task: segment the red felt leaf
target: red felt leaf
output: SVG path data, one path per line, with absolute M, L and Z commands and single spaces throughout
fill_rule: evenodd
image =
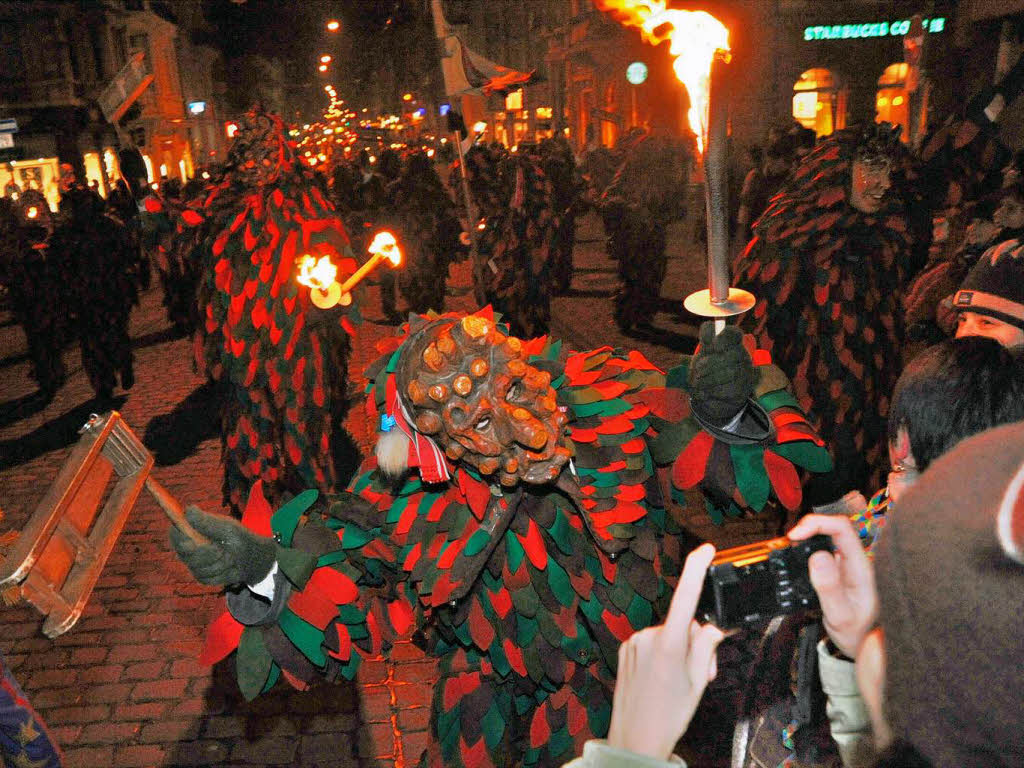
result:
M 674 388 L 653 388 L 645 390 L 640 398 L 649 408 L 651 413 L 660 418 L 673 423 L 678 422 L 690 415 L 690 407 L 689 398 L 683 390 Z
M 633 427 L 633 422 L 622 416 L 617 416 L 604 419 L 595 431 L 599 434 L 605 435 L 622 434 L 630 431 Z
M 481 737 L 471 748 L 461 736 L 460 739 L 460 750 L 463 761 L 463 765 L 470 766 L 482 766 L 488 764 L 485 740 Z
M 332 619 L 338 616 L 338 607 L 321 592 L 317 590 L 307 588 L 301 591 L 293 592 L 288 601 L 289 608 L 308 623 L 324 631 Z
M 463 548 L 463 544 L 460 540 L 451 543 L 445 550 L 437 562 L 437 567 L 444 570 L 451 568 L 454 561 Z
M 522 650 L 513 643 L 511 639 L 506 637 L 502 642 L 502 646 L 506 657 L 513 670 L 522 677 L 526 677 L 528 672 L 523 659 Z
M 294 688 L 300 691 L 305 691 L 310 687 L 308 683 L 298 678 L 288 671 L 287 669 L 281 668 L 282 677 Z
M 422 542 L 417 542 L 409 552 L 403 562 L 403 570 L 408 571 L 412 571 L 416 563 L 419 559 L 422 549 Z
M 765 469 L 773 490 L 776 496 L 786 509 L 793 511 L 799 508 L 802 500 L 802 490 L 799 476 L 793 464 L 783 457 L 769 450 L 764 452 L 763 458 Z
M 533 718 L 530 727 L 530 739 L 531 747 L 538 748 L 544 745 L 549 741 L 551 734 L 550 728 L 547 721 L 547 715 L 548 707 L 546 703 L 535 710 Z
M 613 635 L 619 640 L 624 642 L 634 633 L 635 629 L 631 624 L 628 618 L 625 614 L 611 614 L 607 608 L 602 612 L 602 619 L 605 625 Z
M 771 355 L 767 350 L 757 349 L 751 355 L 753 364 L 757 366 L 771 365 Z
M 574 696 L 570 696 L 567 703 L 568 709 L 567 717 L 569 734 L 573 737 L 577 736 L 587 725 L 588 720 L 586 708 L 580 702 L 578 698 Z
M 621 445 L 620 450 L 624 453 L 632 455 L 642 453 L 646 448 L 646 443 L 642 437 L 637 437 Z
M 525 550 L 526 554 L 533 566 L 539 570 L 545 569 L 547 565 L 547 553 L 541 533 L 539 528 L 534 520 L 530 519 L 528 525 L 528 529 L 525 538 L 520 537 L 520 540 Z
M 443 698 L 443 707 L 445 712 L 451 712 L 461 699 L 463 694 L 460 678 L 456 677 L 452 677 L 447 680 L 444 685 Z
M 182 219 L 190 226 L 196 226 L 202 223 L 204 219 L 200 214 L 193 210 L 189 209 L 185 209 L 182 213 Z
M 498 616 L 503 619 L 507 616 L 512 607 L 512 602 L 510 593 L 506 588 L 501 588 L 496 592 L 490 593 L 490 598 L 491 604 L 494 608 Z
M 398 635 L 404 635 L 412 625 L 414 618 L 412 609 L 403 599 L 390 602 L 387 607 L 389 620 L 393 628 Z
M 245 627 L 234 619 L 229 612 L 224 612 L 210 625 L 204 645 L 199 658 L 199 662 L 204 665 L 213 665 L 222 660 L 238 647 L 240 639 Z
M 621 485 L 618 491 L 615 495 L 615 498 L 621 501 L 639 501 L 645 497 L 646 491 L 643 485 Z
M 706 432 L 699 432 L 690 442 L 677 458 L 673 465 L 672 472 L 673 482 L 677 488 L 687 489 L 693 487 L 704 477 L 708 459 L 715 440 Z
M 336 652 L 332 650 L 328 649 L 328 653 L 339 660 L 346 661 L 351 657 L 351 649 L 352 645 L 350 636 L 347 627 L 343 624 L 339 622 L 335 626 L 338 639 L 339 650 Z
M 265 536 L 273 536 L 271 521 L 273 510 L 263 494 L 262 481 L 258 481 L 251 487 L 247 503 L 241 521 L 246 528 L 258 535 Z
M 484 651 L 488 650 L 495 638 L 495 632 L 493 627 L 487 619 L 482 609 L 478 600 L 472 600 L 468 620 L 468 627 L 470 635 L 477 647 Z
M 344 605 L 355 601 L 358 595 L 358 588 L 351 578 L 341 572 L 329 567 L 322 567 L 315 570 L 310 578 L 304 591 L 312 590 L 320 593 L 336 606 Z
M 597 429 L 587 429 L 570 425 L 569 428 L 569 435 L 574 442 L 585 443 L 593 443 L 597 442 Z
M 486 483 L 481 480 L 475 480 L 468 472 L 458 471 L 457 478 L 459 488 L 469 505 L 472 512 L 478 520 L 482 520 L 491 497 L 490 491 Z

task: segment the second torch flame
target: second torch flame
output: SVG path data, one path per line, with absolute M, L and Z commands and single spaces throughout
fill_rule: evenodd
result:
M 399 266 L 402 260 L 402 253 L 394 235 L 387 231 L 381 231 L 375 235 L 368 248 L 371 258 L 341 284 L 336 281 L 337 268 L 327 255 L 318 259 L 308 254 L 302 256 L 297 259 L 298 273 L 297 282 L 310 288 L 311 299 L 316 307 L 323 309 L 329 309 L 339 304 L 346 306 L 352 303 L 351 290 L 383 261 L 387 261 L 392 268 Z

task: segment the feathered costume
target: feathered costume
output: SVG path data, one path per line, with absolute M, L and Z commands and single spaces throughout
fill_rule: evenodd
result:
M 901 295 L 911 243 L 900 195 L 888 195 L 877 214 L 861 213 L 849 204 L 852 162 L 859 152 L 874 156 L 897 153 L 898 133 L 883 124 L 861 133 L 854 129 L 843 130 L 822 141 L 801 163 L 782 192 L 775 196 L 754 228 L 755 235 L 734 266 L 737 285 L 754 293 L 758 301 L 748 321 L 760 347 L 770 351 L 775 362 L 792 380 L 800 407 L 815 417 L 818 431 L 833 453 L 836 469 L 828 481 L 809 493 L 812 503 L 830 502 L 850 489 L 878 488 L 887 470 L 886 425 L 890 396 L 900 372 L 904 334 Z
M 550 320 L 550 302 L 553 283 L 552 260 L 557 244 L 560 223 L 556 213 L 554 193 L 537 156 L 526 150 L 500 155 L 498 150 L 477 146 L 466 155 L 467 177 L 485 227 L 477 232 L 478 248 L 473 267 L 474 291 L 480 305 L 492 305 L 508 324 L 512 333 L 523 338 L 532 338 L 547 334 Z
M 692 545 L 663 504 L 650 447 L 653 412 L 663 420 L 684 416 L 686 395 L 640 354 L 606 348 L 564 355 L 559 342 L 517 340 L 485 311 L 473 316 L 419 319 L 369 371 L 368 410 L 386 432 L 378 446 L 397 435 L 404 465 L 419 469 L 397 485 L 387 481 L 371 458 L 349 487 L 370 509 L 361 509 L 347 494 L 317 501 L 317 492 L 302 493 L 274 514 L 256 487 L 241 522 L 251 531 L 280 541 L 275 596 L 269 607 L 245 589 L 228 594 L 229 609 L 213 625 L 203 656 L 213 664 L 237 648 L 239 685 L 251 699 L 282 677 L 302 689 L 318 678 L 353 678 L 362 658 L 386 651 L 394 638 L 414 627 L 414 641 L 441 661 L 430 721 L 431 742 L 420 764 L 435 766 L 557 766 L 579 753 L 585 740 L 607 734 L 619 644 L 635 631 L 663 619 L 683 557 Z M 486 437 L 495 428 L 508 439 L 496 445 Z
M 212 378 L 229 385 L 222 413 L 222 460 L 225 468 L 224 501 L 238 514 L 252 485 L 260 479 L 272 503 L 279 503 L 285 491 L 295 494 L 308 487 L 331 491 L 335 481 L 331 440 L 342 415 L 352 312 L 310 310 L 310 289 L 296 282 L 296 260 L 300 255 L 329 256 L 338 269 L 338 282 L 357 268 L 345 230 L 332 205 L 325 199 L 318 176 L 296 159 L 293 148 L 285 139 L 280 119 L 257 108 L 240 123 L 223 176 L 209 187 L 201 206 L 192 204 L 181 212 L 183 247 L 192 247 L 192 228 L 199 227 L 206 237 L 197 247 L 204 266 L 198 292 L 200 327 L 195 338 L 197 364 Z

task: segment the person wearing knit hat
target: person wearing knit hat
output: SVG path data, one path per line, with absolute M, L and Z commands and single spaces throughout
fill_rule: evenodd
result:
M 957 338 L 968 336 L 986 336 L 995 339 L 1008 348 L 1024 347 L 1024 240 L 1012 239 L 1002 242 L 987 250 L 971 270 L 953 297 L 953 308 L 958 314 Z
M 1021 474 L 1024 467 L 1024 421 L 976 434 L 934 462 L 904 497 L 877 550 L 873 575 L 847 521 L 836 517 L 808 516 L 788 535 L 796 541 L 817 533 L 831 534 L 841 558 L 818 552 L 810 559 L 810 577 L 821 600 L 827 630 L 836 647 L 848 656 L 857 656 L 858 676 L 875 724 L 883 724 L 891 739 L 890 748 L 939 768 L 1024 765 L 1024 710 L 1019 703 L 1024 681 L 1024 568 L 1006 556 L 1007 540 L 1000 532 L 1000 520 L 1014 524 L 1019 547 L 1020 508 L 1024 503 Z M 875 679 L 884 681 L 882 692 L 869 688 L 869 668 L 879 672 Z M 877 621 L 880 632 L 868 634 Z

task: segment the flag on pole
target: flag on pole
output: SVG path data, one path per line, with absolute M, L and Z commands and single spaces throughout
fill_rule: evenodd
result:
M 475 93 L 487 94 L 512 90 L 528 83 L 533 79 L 535 72 L 522 72 L 500 65 L 469 49 L 454 32 L 445 19 L 440 0 L 432 0 L 432 9 L 436 36 L 441 44 L 441 62 L 447 96 Z

